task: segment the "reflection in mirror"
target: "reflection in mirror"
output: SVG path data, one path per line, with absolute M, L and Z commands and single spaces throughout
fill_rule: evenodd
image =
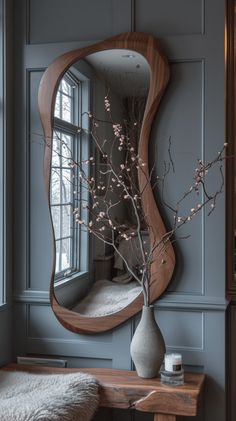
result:
M 93 53 L 73 64 L 60 81 L 55 101 L 51 172 L 50 205 L 55 237 L 56 261 L 54 285 L 55 295 L 59 304 L 83 315 L 96 317 L 114 313 L 129 305 L 141 293 L 141 285 L 137 282 L 142 260 L 140 242 L 141 240 L 144 253 L 148 254 L 149 238 L 142 213 L 141 202 L 139 204 L 137 168 L 140 164 L 138 160 L 138 143 L 149 86 L 149 69 L 148 64 L 143 56 L 134 51 L 122 49 L 115 49 Z M 123 167 L 126 171 L 126 184 L 132 192 L 132 196 L 137 198 L 137 205 L 134 209 L 125 196 L 122 185 Z M 137 229 L 137 223 L 141 223 L 141 229 Z M 134 210 L 138 208 L 138 219 Z
M 143 304 L 152 303 L 164 292 L 170 282 L 175 266 L 175 255 L 171 242 L 167 240 L 164 249 L 165 258 L 160 252 L 158 244 L 167 233 L 156 202 L 150 179 L 152 172 L 148 166 L 148 154 L 151 129 L 155 115 L 168 83 L 170 74 L 168 62 L 160 48 L 158 40 L 145 33 L 127 32 L 94 44 L 65 53 L 54 60 L 44 73 L 40 83 L 38 101 L 45 142 L 44 167 L 44 180 L 50 208 L 53 194 L 50 188 L 52 177 L 52 169 L 55 173 L 54 178 L 58 184 L 56 196 L 64 200 L 62 195 L 71 202 L 57 202 L 53 204 L 58 226 L 53 233 L 54 246 L 50 290 L 50 300 L 53 311 L 60 323 L 66 328 L 79 333 L 95 333 L 107 331 L 121 324 L 140 311 Z M 145 224 L 139 224 L 139 243 L 143 243 L 142 252 L 142 262 L 147 252 L 150 257 L 144 270 L 140 266 L 129 269 L 134 279 L 145 280 L 143 292 L 121 310 L 96 317 L 86 316 L 70 310 L 90 294 L 92 286 L 98 285 L 96 280 L 109 279 L 116 286 L 114 278 L 120 275 L 114 267 L 116 257 L 110 249 L 110 244 L 92 240 L 90 235 L 83 229 L 85 224 L 89 224 L 87 228 L 91 231 L 91 223 L 96 220 L 94 208 L 89 213 L 86 204 L 88 191 L 82 181 L 90 179 L 89 189 L 92 196 L 87 204 L 94 204 L 95 199 L 101 209 L 106 205 L 105 197 L 116 197 L 119 186 L 113 186 L 107 170 L 114 162 L 121 171 L 126 154 L 124 145 L 118 144 L 118 152 L 114 151 L 115 138 L 119 142 L 121 135 L 135 139 L 134 145 L 138 145 L 138 157 L 132 160 L 131 144 L 126 168 L 127 178 L 139 190 L 142 198 L 134 202 L 130 201 L 128 205 L 135 203 L 137 211 L 136 217 L 144 213 L 149 232 L 148 242 Z M 116 211 L 115 206 L 111 207 L 118 229 L 112 228 L 108 220 L 108 229 L 103 232 L 102 226 L 98 227 L 98 235 L 113 232 L 118 254 L 119 237 L 136 239 L 133 233 L 133 214 L 128 206 L 128 210 L 124 210 L 123 203 L 125 199 L 123 190 L 123 196 L 119 195 Z M 105 57 L 96 61 L 101 64 L 88 63 L 93 53 L 118 50 L 123 49 L 124 56 L 117 59 L 117 67 L 121 60 L 131 60 L 129 66 L 124 68 L 125 76 L 114 76 L 115 84 L 110 82 L 113 69 L 105 64 Z M 141 84 L 136 82 L 142 63 L 134 61 L 137 52 L 149 63 L 146 72 L 150 76 L 147 100 L 143 99 L 145 93 L 130 94 L 131 80 L 135 87 Z M 65 237 L 61 222 L 66 216 L 71 231 Z M 67 195 L 63 183 L 58 183 L 69 168 L 73 170 L 66 176 Z M 69 154 L 68 165 L 63 164 L 65 151 L 70 154 L 75 154 L 76 161 Z M 63 77 L 70 81 L 71 88 L 61 83 Z M 69 208 L 70 206 L 77 222 L 70 220 Z M 55 278 L 56 248 L 57 246 L 57 274 Z M 71 114 L 68 118 L 68 106 L 71 102 Z M 130 66 L 131 62 L 135 63 L 135 73 Z M 72 189 L 67 182 L 72 176 Z M 77 241 L 72 240 L 70 233 L 74 230 L 73 239 L 77 237 Z M 55 162 L 52 167 L 52 148 Z M 144 116 L 140 118 L 143 110 L 146 101 Z M 123 122 L 121 131 L 117 123 Z M 101 144 L 107 149 L 102 153 Z M 57 143 L 61 136 L 61 148 Z M 133 172 L 128 165 L 132 161 Z M 103 100 L 98 98 L 101 91 Z M 55 110 L 56 94 L 58 103 Z M 142 120 L 141 131 L 138 123 Z M 134 246 L 129 247 L 133 254 Z M 61 156 L 57 159 L 55 151 Z M 128 84 L 124 85 L 124 80 L 128 80 Z M 68 140 L 72 144 L 67 147 Z M 55 231 L 58 235 L 55 241 Z M 151 246 L 149 252 L 149 237 Z M 62 135 L 68 137 L 63 140 Z M 63 121 L 60 115 L 65 116 Z M 116 59 L 112 57 L 111 63 Z

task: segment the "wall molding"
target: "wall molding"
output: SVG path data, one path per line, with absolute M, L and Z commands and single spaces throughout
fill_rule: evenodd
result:
M 220 297 L 206 296 L 200 295 L 166 293 L 161 299 L 154 303 L 154 307 L 158 310 L 173 309 L 186 311 L 187 310 L 192 310 L 196 311 L 201 310 L 208 311 L 226 311 L 227 307 L 229 303 L 226 299 Z M 30 289 L 25 289 L 20 292 L 16 292 L 13 297 L 14 302 L 17 302 L 25 304 L 36 304 L 34 303 L 42 304 L 46 304 L 50 305 L 49 291 L 38 291 Z M 187 295 L 187 303 L 186 300 L 186 295 Z
M 25 149 L 26 147 L 25 156 L 26 160 L 25 177 L 26 196 L 25 198 L 26 202 L 25 206 L 26 218 L 26 263 L 25 261 L 26 267 L 26 289 L 30 288 L 30 272 L 31 256 L 30 237 L 31 215 L 30 190 L 30 170 L 31 164 L 30 156 L 31 142 L 30 113 L 30 109 L 31 99 L 30 92 L 31 92 L 30 88 L 30 84 L 31 72 L 26 69 L 26 88 L 25 92 L 26 98 L 26 103 L 25 124 L 26 144 Z
M 188 310 L 190 309 L 198 311 L 199 310 L 222 311 L 226 311 L 228 305 L 228 301 L 225 298 L 209 296 L 198 295 L 182 294 L 169 294 L 167 293 L 164 297 L 160 299 L 154 304 L 155 308 L 160 309 L 171 309 Z M 186 295 L 188 295 L 187 302 L 186 299 Z
M 13 301 L 25 304 L 36 304 L 34 303 L 41 304 L 45 304 L 50 306 L 50 302 L 49 291 L 37 291 L 28 289 L 26 289 L 22 291 L 13 295 Z
M 25 46 L 24 56 L 25 60 L 25 65 L 28 69 L 33 68 L 44 69 L 56 58 L 60 55 L 71 50 L 82 48 L 96 43 L 102 41 L 101 39 L 97 40 L 63 42 L 59 43 L 37 44 L 29 44 Z M 190 37 L 193 38 L 192 42 L 197 45 L 194 49 L 189 47 L 187 41 L 189 37 L 185 36 L 182 36 L 177 39 L 173 39 L 170 37 L 159 37 L 158 40 L 165 51 L 168 57 L 170 63 L 175 62 L 173 63 L 192 61 L 198 61 L 205 62 L 204 53 L 204 45 L 203 41 L 199 35 L 194 35 Z M 196 51 L 198 51 L 198 55 L 196 55 Z

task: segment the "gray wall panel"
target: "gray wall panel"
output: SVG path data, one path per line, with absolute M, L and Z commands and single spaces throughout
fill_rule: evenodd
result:
M 236 375 L 235 377 L 236 369 L 236 357 L 235 359 L 236 351 L 236 337 L 235 333 L 236 327 L 236 304 L 234 300 L 229 308 L 228 316 L 228 320 L 227 345 L 228 345 L 226 357 L 226 362 L 228 373 L 231 374 L 227 376 L 227 383 L 228 389 L 227 387 L 228 414 L 229 418 L 228 419 L 232 421 L 236 419 L 236 407 L 235 403 L 236 389 Z
M 13 196 L 12 191 L 12 175 L 13 167 L 12 162 L 13 132 L 12 128 L 13 106 L 13 61 L 12 24 L 12 1 L 0 0 L 0 102 L 0 198 L 0 345 L 0 366 L 9 362 L 12 358 L 12 307 L 11 303 L 12 291 L 12 226 L 13 219 L 12 214 L 12 200 Z
M 70 1 L 57 0 L 56 4 L 54 0 L 28 0 L 29 4 L 29 13 L 28 17 L 29 23 L 29 43 L 36 43 L 61 42 L 68 42 L 76 40 L 89 40 L 106 38 L 120 32 L 124 32 L 130 30 L 131 18 L 131 8 L 129 0 L 87 0 L 78 6 L 78 0 L 68 0 Z
M 175 0 L 153 0 L 136 0 L 136 30 L 141 31 L 147 31 L 147 27 L 151 33 L 157 37 L 169 35 L 195 34 L 204 32 L 204 10 L 205 0 L 178 0 L 177 4 Z
M 27 71 L 27 83 L 28 91 L 27 100 L 27 108 L 29 117 L 28 126 L 28 132 L 26 137 L 28 140 L 28 157 L 29 155 L 28 179 L 29 183 L 28 188 L 28 206 L 29 212 L 28 229 L 28 233 L 29 252 L 27 257 L 28 273 L 27 287 L 35 290 L 48 291 L 49 287 L 50 279 L 52 268 L 52 232 L 49 211 L 47 203 L 47 198 L 45 190 L 43 169 L 44 147 L 45 140 L 43 136 L 39 115 L 37 97 L 38 99 L 38 88 L 43 72 L 35 70 L 33 71 Z
M 97 358 L 86 358 L 88 357 L 80 358 L 66 357 L 67 363 L 67 367 L 78 368 L 85 368 L 89 367 L 94 368 L 102 367 L 103 368 L 112 368 L 112 359 L 108 359 L 102 358 L 101 359 Z
M 28 336 L 39 339 L 63 339 L 73 341 L 80 339 L 80 341 L 84 341 L 89 340 L 87 335 L 79 335 L 64 329 L 61 325 L 56 319 L 52 311 L 51 307 L 46 305 L 41 305 L 33 304 L 28 306 L 29 311 L 28 318 Z M 113 333 L 107 333 L 109 334 L 92 335 L 89 339 L 91 343 L 99 341 L 107 344 L 111 343 Z
M 99 366 L 104 367 L 110 366 L 114 368 L 127 369 L 131 369 L 131 364 L 129 351 L 129 347 L 131 336 L 131 323 L 128 322 L 110 332 L 91 336 L 83 335 L 78 335 L 63 328 L 56 319 L 51 309 L 48 305 L 27 304 L 16 304 L 15 308 L 16 342 L 15 354 L 20 355 L 27 353 L 35 354 L 73 357 L 71 364 L 78 359 L 82 359 L 81 366 L 85 366 L 85 360 L 99 361 Z
M 11 361 L 12 355 L 11 337 L 12 331 L 11 327 L 12 323 L 12 316 L 11 312 L 12 308 L 11 307 L 1 306 L 0 309 L 0 345 L 1 343 L 0 350 L 0 366 L 1 366 Z
M 37 109 L 37 89 L 43 69 L 61 53 L 131 28 L 131 1 L 96 2 L 98 13 L 89 13 L 95 1 L 86 2 L 41 1 L 31 0 L 25 13 L 25 0 L 19 0 L 16 7 L 23 13 L 17 17 L 16 26 L 18 33 L 16 44 L 16 140 L 15 169 L 16 173 L 15 196 L 17 207 L 15 214 L 15 298 L 19 301 L 15 306 L 15 354 L 31 353 L 45 355 L 56 355 L 68 358 L 70 366 L 92 366 L 126 368 L 132 367 L 129 351 L 129 345 L 138 317 L 109 333 L 94 336 L 78 335 L 65 330 L 58 322 L 49 307 L 48 290 L 51 259 L 51 243 L 47 207 L 44 201 L 44 192 L 42 172 L 42 149 L 38 141 L 41 131 Z M 168 137 L 172 137 L 172 152 L 176 173 L 168 176 L 166 194 L 168 200 L 175 202 L 191 183 L 196 158 L 211 159 L 224 143 L 225 120 L 224 111 L 224 0 L 191 0 L 169 1 L 136 0 L 136 29 L 162 36 L 160 41 L 171 63 L 171 81 L 157 116 L 152 132 L 151 154 L 155 157 L 157 171 L 161 172 L 161 161 L 167 158 Z M 198 421 L 224 421 L 224 345 L 225 289 L 224 199 L 222 195 L 215 212 L 209 219 L 204 211 L 184 229 L 182 235 L 190 234 L 190 238 L 176 242 L 177 268 L 167 293 L 156 303 L 156 316 L 165 337 L 168 350 L 182 352 L 187 369 L 207 372 L 208 378 L 205 397 L 205 412 L 199 415 Z M 114 420 L 148 420 L 149 415 L 139 414 L 132 416 L 127 412 L 114 412 Z M 218 182 L 215 172 L 209 182 L 213 188 Z M 182 212 L 188 211 L 193 205 L 187 201 Z M 61 31 L 61 16 L 67 29 Z M 166 222 L 172 217 L 164 211 Z M 83 16 L 83 25 L 78 24 Z
M 204 64 L 202 60 L 192 59 L 171 64 L 171 80 L 166 94 L 162 102 L 156 118 L 151 137 L 152 144 L 151 149 L 153 158 L 156 163 L 156 174 L 162 176 L 164 172 L 163 162 L 169 162 L 168 149 L 171 136 L 171 153 L 175 172 L 170 171 L 165 181 L 164 196 L 165 201 L 175 208 L 178 201 L 189 189 L 192 184 L 197 158 L 203 157 L 204 139 L 203 140 L 204 106 L 203 88 L 204 84 Z M 177 258 L 177 264 L 174 277 L 168 289 L 177 293 L 195 294 L 202 295 L 204 290 L 204 261 L 205 257 L 204 242 L 203 216 L 202 212 L 177 233 L 177 237 L 190 237 L 176 242 L 175 247 Z M 179 216 L 188 215 L 191 208 L 196 207 L 201 199 L 194 192 L 190 197 L 183 201 L 179 211 Z M 161 206 L 163 215 L 168 215 L 167 224 L 173 225 L 173 213 L 167 211 L 165 206 Z M 157 202 L 162 205 L 162 198 L 158 195 Z
M 205 371 L 207 375 L 207 379 L 205 393 L 205 420 L 217 420 L 221 421 L 225 420 L 225 318 L 224 314 L 211 312 L 213 313 L 208 313 L 205 319 L 205 336 L 204 338 L 206 351 L 204 356 L 205 360 Z
M 165 310 L 157 312 L 157 317 L 159 324 L 161 328 L 165 329 L 165 340 L 169 348 L 175 349 L 179 349 L 187 351 L 203 351 L 204 349 L 203 336 L 204 338 L 204 313 L 196 311 L 195 312 L 187 311 L 163 311 Z

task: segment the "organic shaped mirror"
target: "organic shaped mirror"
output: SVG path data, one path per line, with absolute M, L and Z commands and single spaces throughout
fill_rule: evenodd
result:
M 148 146 L 152 122 L 169 78 L 168 64 L 159 49 L 157 41 L 149 35 L 137 33 L 126 33 L 97 44 L 64 54 L 52 63 L 43 76 L 39 91 L 39 108 L 45 136 L 45 180 L 52 220 L 54 240 L 54 259 L 50 293 L 52 307 L 58 319 L 64 326 L 73 331 L 90 333 L 106 331 L 120 324 L 139 311 L 143 304 L 143 296 L 140 284 L 143 270 L 142 259 L 149 257 L 150 279 L 149 302 L 155 301 L 166 288 L 171 278 L 175 263 L 174 253 L 170 241 L 158 243 L 166 231 L 154 199 L 148 164 Z

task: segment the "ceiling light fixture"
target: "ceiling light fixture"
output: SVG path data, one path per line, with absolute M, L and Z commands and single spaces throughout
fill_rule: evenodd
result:
M 124 58 L 135 58 L 135 55 L 133 54 L 125 54 L 120 57 Z

